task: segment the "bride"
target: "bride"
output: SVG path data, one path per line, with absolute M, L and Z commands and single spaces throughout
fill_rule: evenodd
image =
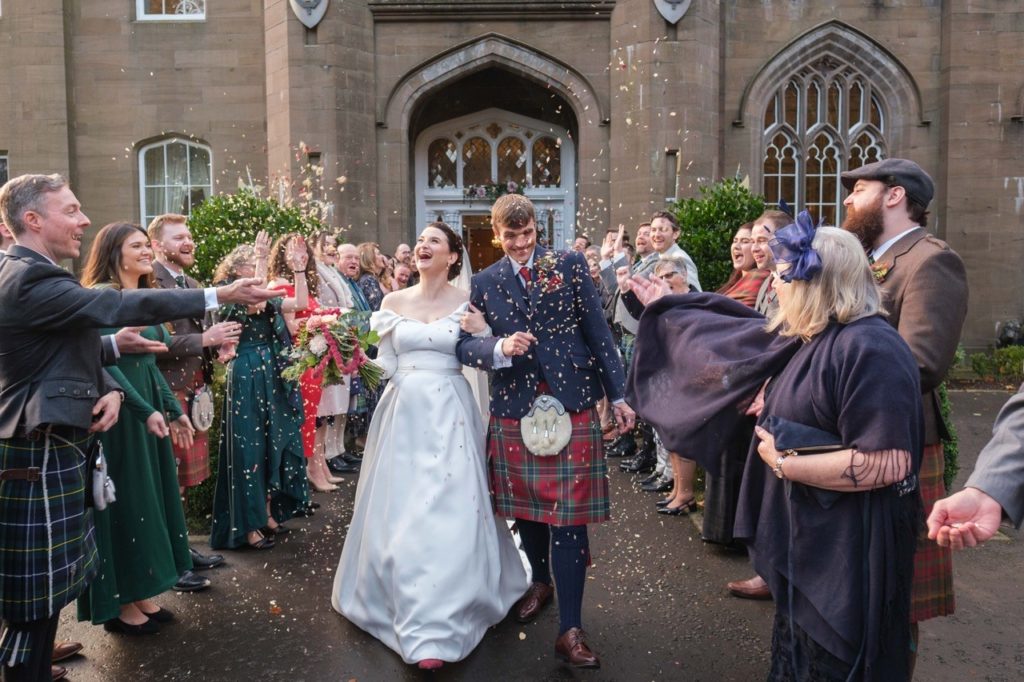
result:
M 428 670 L 466 657 L 481 640 L 487 628 L 500 622 L 528 587 L 525 571 L 508 527 L 494 517 L 488 489 L 484 445 L 485 431 L 479 409 L 454 351 L 461 324 L 469 331 L 483 331 L 482 315 L 468 312 L 468 293 L 448 284 L 460 273 L 463 252 L 461 240 L 446 224 L 435 222 L 423 230 L 414 249 L 420 284 L 386 295 L 380 311 L 373 314 L 370 325 L 381 336 L 377 361 L 391 380 L 371 420 L 351 523 L 334 582 L 332 601 L 334 609 L 398 653 L 404 661 Z

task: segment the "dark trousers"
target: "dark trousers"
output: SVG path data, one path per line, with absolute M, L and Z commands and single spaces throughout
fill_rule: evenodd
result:
M 2 682 L 50 682 L 53 650 L 59 619 L 59 612 L 49 618 L 25 623 L 4 622 L 8 637 L 21 636 L 31 643 L 28 660 L 24 663 L 11 667 L 2 665 Z

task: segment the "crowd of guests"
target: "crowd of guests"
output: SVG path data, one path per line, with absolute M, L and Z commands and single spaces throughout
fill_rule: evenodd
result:
M 672 212 L 658 211 L 636 228 L 634 244 L 623 226 L 608 232 L 599 247 L 580 236 L 572 249 L 583 252 L 608 325 L 627 370 L 628 403 L 638 411 L 635 429 L 623 432 L 607 399 L 598 405 L 606 457 L 619 459 L 621 471 L 638 475 L 641 490 L 664 494 L 653 505 L 661 516 L 686 516 L 703 507 L 703 540 L 749 553 L 757 576 L 727 584 L 734 596 L 776 601 L 770 679 L 907 679 L 912 676 L 920 621 L 953 612 L 950 549 L 925 541 L 922 520 L 942 494 L 941 438 L 946 432 L 934 393 L 952 361 L 968 298 L 963 263 L 950 248 L 924 231 L 934 187 L 929 176 L 914 162 L 892 158 L 842 174 L 849 214 L 842 228 L 815 226 L 809 215 L 770 210 L 736 229 L 730 251 L 732 274 L 713 294 L 703 293 L 696 264 L 679 245 L 680 227 Z M 209 446 L 219 448 L 210 548 L 268 550 L 290 530 L 287 521 L 316 512 L 309 493 L 336 491 L 341 475 L 359 472 L 366 430 L 381 393 L 353 378 L 325 388 L 309 373 L 293 384 L 282 377 L 283 357 L 303 320 L 316 312 L 376 312 L 385 296 L 418 281 L 408 244 L 387 257 L 377 243 L 340 243 L 334 234 L 258 236 L 253 244 L 240 244 L 220 262 L 209 289 L 190 278 L 195 246 L 184 215 L 162 214 L 147 227 L 112 222 L 95 235 L 79 285 L 53 263 L 75 256 L 88 220 L 62 177 L 22 176 L 0 190 L 0 237 L 13 265 L 0 270 L 0 290 L 32 300 L 21 279 L 38 270 L 77 306 L 68 321 L 66 303 L 38 302 L 39 328 L 97 329 L 98 339 L 75 350 L 89 355 L 90 387 L 102 396 L 91 417 L 38 418 L 2 412 L 13 398 L 0 394 L 0 454 L 45 451 L 49 457 L 78 455 L 89 431 L 97 432 L 109 475 L 118 485 L 116 503 L 93 510 L 94 528 L 71 538 L 77 582 L 63 596 L 78 600 L 79 616 L 125 636 L 156 633 L 175 616 L 153 600 L 167 590 L 202 590 L 210 580 L 195 573 L 225 560 L 189 547 L 182 493 L 210 477 Z M 5 601 L 0 659 L 17 669 L 49 663 L 56 623 L 51 610 L 17 611 Z M 208 394 L 215 361 L 227 364 L 224 408 L 214 416 Z M 988 536 L 943 527 L 936 520 L 932 532 L 946 545 L 970 544 Z M 4 387 L 27 385 L 6 362 L 0 374 Z M 73 226 L 68 241 L 48 203 Z M 219 418 L 219 441 L 209 444 L 204 433 Z M 702 503 L 696 492 L 698 465 L 706 472 Z M 6 320 L 0 311 L 0 325 L 20 331 L 27 323 Z M 34 321 L 23 334 L 43 345 Z M 918 294 L 939 285 L 943 300 Z M 170 289 L 177 294 L 157 298 L 149 289 Z M 51 488 L 75 483 L 55 478 Z

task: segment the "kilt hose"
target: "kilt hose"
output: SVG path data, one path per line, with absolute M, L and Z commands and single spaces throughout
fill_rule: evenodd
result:
M 491 415 L 488 431 L 487 447 L 492 493 L 496 515 L 508 518 L 517 518 L 559 526 L 583 525 L 608 521 L 610 502 L 606 460 L 603 454 L 602 434 L 596 409 L 591 408 L 578 412 L 571 412 L 572 434 L 569 443 L 557 456 L 538 457 L 528 451 L 522 440 L 519 420 Z
M 0 439 L 0 469 L 40 468 L 40 479 L 35 481 L 17 479 L 0 481 L 0 616 L 5 624 L 0 639 L 0 665 L 26 664 L 34 647 L 47 645 L 31 635 L 39 630 L 19 626 L 49 619 L 80 595 L 96 574 L 98 567 L 92 512 L 86 505 L 89 470 L 84 454 L 92 438 L 85 430 L 68 427 L 44 427 L 25 437 Z
M 176 462 L 179 488 L 187 488 L 197 486 L 210 477 L 208 432 L 204 432 L 196 430 L 192 446 L 185 448 L 172 443 L 173 454 Z M 179 402 L 182 412 L 191 418 L 189 399 L 193 389 L 203 385 L 200 374 L 198 383 L 189 388 L 174 391 L 175 396 Z
M 922 528 L 919 533 L 915 555 L 910 620 L 914 623 L 941 616 L 953 615 L 955 608 L 952 569 L 952 549 L 940 547 L 933 541 L 928 541 L 926 529 Z M 930 514 L 935 502 L 947 495 L 943 484 L 944 456 L 942 443 L 924 446 L 919 480 L 925 519 Z

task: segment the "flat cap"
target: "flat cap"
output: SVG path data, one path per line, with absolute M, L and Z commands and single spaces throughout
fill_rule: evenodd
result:
M 889 158 L 841 173 L 842 185 L 850 191 L 859 179 L 887 181 L 891 179 L 895 185 L 903 187 L 907 195 L 926 208 L 934 196 L 934 184 L 930 176 L 915 162 L 907 159 Z

